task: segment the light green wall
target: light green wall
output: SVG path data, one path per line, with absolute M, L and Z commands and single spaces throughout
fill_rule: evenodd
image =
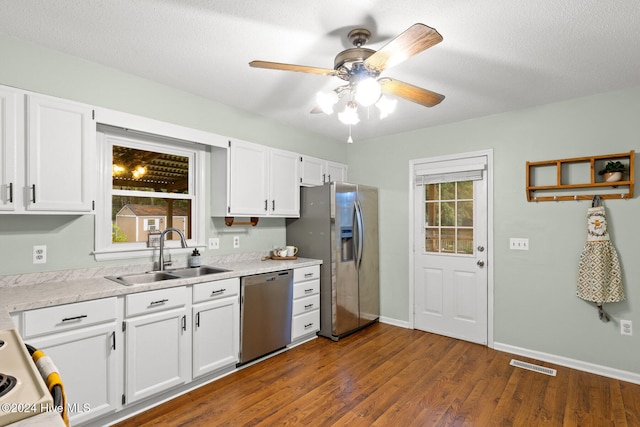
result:
M 0 34 L 0 55 L 2 62 L 0 69 L 0 84 L 99 106 L 279 148 L 340 162 L 346 162 L 346 144 L 314 134 L 287 127 L 266 119 L 210 101 L 197 95 L 184 92 L 110 68 L 5 36 Z M 95 261 L 92 254 L 94 243 L 94 216 L 20 216 L 2 215 L 0 219 L 0 274 L 13 274 L 101 266 L 109 263 Z M 210 203 L 207 199 L 207 224 L 206 237 L 218 236 L 221 240 L 221 250 L 207 251 L 203 255 L 218 255 L 239 252 L 266 251 L 285 243 L 285 219 L 262 219 L 256 228 L 226 227 L 222 219 L 208 217 Z M 35 265 L 32 262 L 32 246 L 47 244 L 48 263 Z M 232 235 L 241 236 L 241 249 L 232 249 Z
M 624 318 L 640 325 L 640 290 L 637 279 L 640 275 L 637 244 L 640 233 L 637 223 L 640 202 L 637 195 L 633 200 L 605 200 L 611 236 L 619 255 L 623 270 L 627 300 L 621 303 L 604 305 L 614 320 L 608 323 L 600 322 L 595 307 L 575 297 L 579 256 L 586 240 L 586 211 L 591 203 L 586 201 L 528 203 L 525 194 L 525 162 L 626 152 L 639 149 L 640 121 L 640 87 L 481 118 L 353 144 L 349 146 L 349 172 L 351 180 L 380 187 L 381 295 L 383 316 L 408 321 L 410 316 L 409 305 L 408 272 L 409 160 L 489 149 L 494 149 L 494 193 L 495 341 L 501 343 L 640 373 L 640 340 L 636 337 L 621 336 L 618 321 Z M 530 242 L 530 251 L 511 251 L 508 247 L 509 237 L 528 237 Z
M 0 35 L 0 53 L 4 61 L 0 71 L 0 83 L 59 97 L 66 98 L 342 162 L 348 157 L 350 180 L 380 187 L 382 316 L 408 321 L 408 269 L 408 162 L 413 159 L 494 148 L 495 300 L 495 341 L 529 349 L 639 373 L 640 342 L 636 337 L 620 337 L 617 319 L 629 319 L 640 325 L 640 295 L 635 278 L 640 274 L 635 243 L 640 233 L 634 221 L 639 205 L 638 199 L 606 202 L 611 234 L 624 270 L 627 302 L 606 306 L 614 321 L 606 324 L 599 321 L 594 308 L 575 297 L 577 262 L 586 237 L 584 217 L 588 202 L 528 203 L 525 199 L 525 161 L 623 152 L 638 148 L 640 100 L 640 88 L 616 92 L 487 117 L 348 145 L 280 125 L 184 92 L 105 67 Z M 93 217 L 2 216 L 0 220 L 0 275 L 104 265 L 93 260 Z M 226 229 L 221 219 L 209 219 L 207 236 L 221 235 L 223 249 L 216 253 L 231 253 L 231 235 L 240 234 L 243 251 L 266 250 L 285 241 L 283 219 L 261 220 L 259 227 Z M 33 266 L 30 253 L 34 244 L 47 244 L 49 261 L 45 266 Z M 531 250 L 526 253 L 508 250 L 508 237 L 529 237 Z

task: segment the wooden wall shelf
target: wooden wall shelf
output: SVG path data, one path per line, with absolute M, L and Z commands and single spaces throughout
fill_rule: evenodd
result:
M 633 198 L 634 192 L 634 162 L 635 152 L 632 150 L 627 153 L 583 157 L 532 162 L 526 162 L 526 189 L 528 201 L 556 201 L 579 200 L 590 200 L 597 194 L 603 199 L 626 199 Z M 623 175 L 623 180 L 614 182 L 607 182 L 596 172 L 603 168 L 606 163 L 613 160 L 622 162 L 627 165 L 627 169 Z M 537 177 L 536 172 L 555 167 L 555 182 L 544 185 L 534 185 Z M 573 181 L 571 168 L 588 168 L 589 172 L 577 182 L 570 182 Z

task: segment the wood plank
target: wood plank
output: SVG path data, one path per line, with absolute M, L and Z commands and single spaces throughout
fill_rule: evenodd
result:
M 381 324 L 376 324 L 336 342 L 321 337 L 234 373 L 122 422 L 116 426 L 301 426 L 501 426 L 640 426 L 640 385 L 620 381 L 500 352 L 475 344 L 433 334 Z M 556 378 L 508 365 L 512 357 L 556 369 Z

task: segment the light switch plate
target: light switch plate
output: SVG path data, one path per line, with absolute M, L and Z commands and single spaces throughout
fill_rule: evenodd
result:
M 208 245 L 208 249 L 213 249 L 211 250 L 219 249 L 219 238 L 209 238 Z
M 523 250 L 528 251 L 529 249 L 529 242 L 528 238 L 510 238 L 510 249 L 513 250 Z

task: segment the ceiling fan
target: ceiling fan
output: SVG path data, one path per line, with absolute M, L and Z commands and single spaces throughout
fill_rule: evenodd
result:
M 382 100 L 381 94 L 393 95 L 427 107 L 432 107 L 438 104 L 444 99 L 443 95 L 388 77 L 379 77 L 382 72 L 392 67 L 442 41 L 442 37 L 436 30 L 421 23 L 416 23 L 393 39 L 377 51 L 363 47 L 371 37 L 371 32 L 360 27 L 349 32 L 348 38 L 354 46 L 341 52 L 335 57 L 333 69 L 256 60 L 249 63 L 251 67 L 301 72 L 339 77 L 348 83 L 333 90 L 327 104 L 318 97 L 319 105 L 312 109 L 312 113 L 324 112 L 330 114 L 335 103 L 345 95 L 350 95 L 344 115 L 350 107 L 356 115 L 351 121 L 345 115 L 346 121 L 340 118 L 346 124 L 357 124 L 357 100 L 360 105 L 368 106 L 362 100 L 366 95 L 358 97 L 366 87 L 373 88 L 373 94 L 369 94 L 370 105 Z M 395 99 L 392 106 L 395 107 Z

